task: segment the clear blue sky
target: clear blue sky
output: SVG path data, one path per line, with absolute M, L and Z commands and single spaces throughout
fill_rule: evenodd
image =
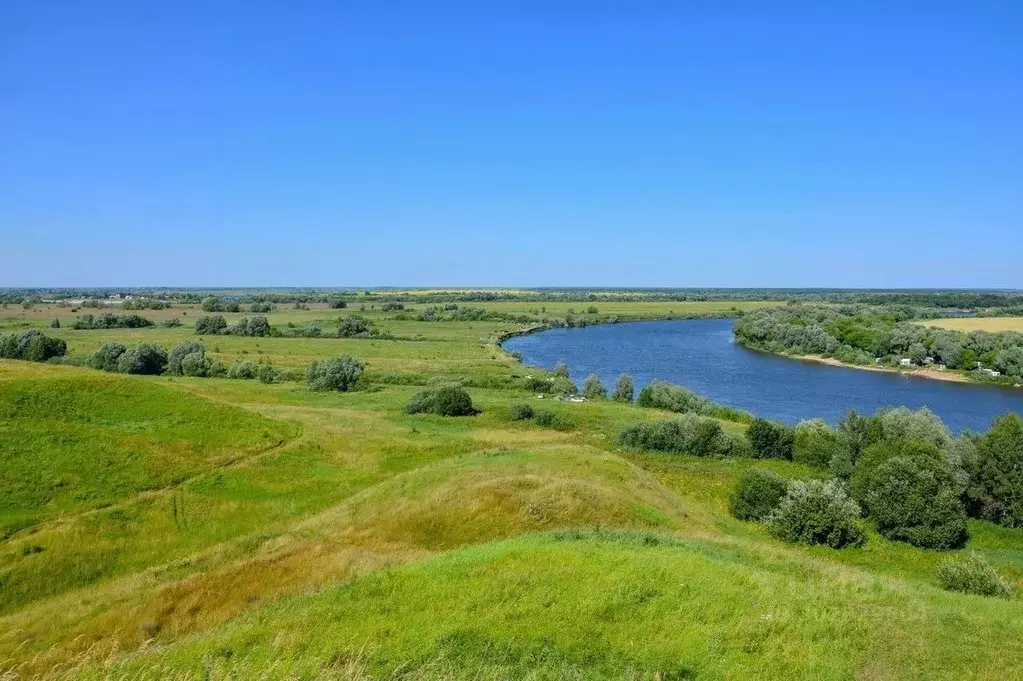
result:
M 1023 1 L 829 2 L 696 1 L 656 2 L 81 2 L 4 2 L 0 15 L 0 285 L 525 285 L 1023 287 Z

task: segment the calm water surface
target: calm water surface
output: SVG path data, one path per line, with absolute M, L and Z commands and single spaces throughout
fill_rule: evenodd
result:
M 569 366 L 572 378 L 579 386 L 589 373 L 595 373 L 609 389 L 618 375 L 627 372 L 635 377 L 637 390 L 656 378 L 686 386 L 714 401 L 790 423 L 819 416 L 834 423 L 851 408 L 866 414 L 887 406 L 927 407 L 939 415 L 954 432 L 964 429 L 986 430 L 995 416 L 1011 411 L 1023 413 L 1023 390 L 947 382 L 825 365 L 751 351 L 733 342 L 732 319 L 698 320 L 637 322 L 572 329 L 556 329 L 510 339 L 503 344 L 507 350 L 520 352 L 526 364 L 550 369 L 560 360 Z

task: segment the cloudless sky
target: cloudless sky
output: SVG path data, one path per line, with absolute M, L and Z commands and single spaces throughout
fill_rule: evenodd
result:
M 582 2 L 170 2 L 0 2 L 0 286 L 210 285 L 271 286 L 473 285 L 1023 287 L 1023 1 L 895 2 L 746 1 Z

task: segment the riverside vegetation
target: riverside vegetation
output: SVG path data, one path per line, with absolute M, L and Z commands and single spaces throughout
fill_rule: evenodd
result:
M 561 366 L 555 374 L 523 366 L 499 348 L 498 340 L 527 326 L 756 311 L 766 302 L 710 301 L 580 299 L 471 301 L 485 314 L 449 315 L 462 302 L 421 293 L 440 313 L 427 314 L 417 295 L 361 293 L 323 300 L 241 299 L 209 294 L 134 305 L 152 325 L 73 328 L 80 309 L 41 302 L 0 317 L 0 461 L 0 674 L 13 679 L 60 678 L 292 679 L 625 678 L 1003 679 L 1023 676 L 1023 421 L 1007 414 L 983 434 L 952 434 L 932 413 L 899 409 L 846 417 L 837 427 L 815 420 L 789 427 L 711 402 L 683 388 L 658 381 L 634 395 L 631 377 L 621 377 L 610 391 L 594 377 L 585 382 L 586 401 L 554 398 L 577 392 Z M 255 314 L 265 317 L 264 333 L 224 333 Z M 195 320 L 219 314 L 218 333 L 196 334 Z M 354 316 L 368 329 L 349 336 L 339 331 Z M 445 296 L 484 297 L 486 292 L 449 292 Z
M 794 304 L 783 307 L 759 310 L 742 317 L 735 325 L 736 340 L 749 348 L 787 354 L 829 357 L 852 365 L 888 367 L 930 367 L 957 372 L 973 380 L 1017 384 L 1023 381 L 1023 333 L 1012 331 L 991 332 L 980 330 L 966 332 L 958 330 L 925 326 L 927 320 L 942 316 L 940 311 L 902 306 L 891 306 Z

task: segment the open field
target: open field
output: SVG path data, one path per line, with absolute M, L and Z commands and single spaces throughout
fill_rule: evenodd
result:
M 968 332 L 973 331 L 984 331 L 994 333 L 1005 331 L 1011 331 L 1023 333 L 1023 317 L 971 317 L 969 318 L 955 318 L 928 320 L 922 323 L 923 325 Z
M 576 403 L 540 399 L 515 382 L 531 371 L 503 353 L 492 340 L 523 325 L 513 322 L 428 322 L 401 320 L 381 310 L 281 309 L 267 315 L 276 327 L 360 313 L 399 340 L 215 336 L 201 339 L 223 361 L 260 358 L 294 369 L 346 351 L 367 361 L 368 386 L 353 392 L 312 393 L 304 383 L 110 374 L 84 368 L 0 360 L 0 671 L 1 678 L 519 679 L 604 678 L 1023 679 L 1023 601 L 954 594 L 937 588 L 933 571 L 945 554 L 885 540 L 869 528 L 865 547 L 836 550 L 782 543 L 759 525 L 731 518 L 727 499 L 741 471 L 763 467 L 797 479 L 820 477 L 821 472 L 789 461 L 710 459 L 622 450 L 615 437 L 626 425 L 667 416 L 666 412 L 608 401 Z M 419 388 L 398 379 L 425 381 L 438 376 L 465 379 L 479 415 L 459 418 L 405 414 L 401 408 Z M 970 519 L 970 544 L 1018 588 L 1023 588 L 1023 531 Z M 85 355 L 107 341 L 152 342 L 168 347 L 195 336 L 190 327 L 75 331 L 63 326 L 46 332 L 67 339 L 70 354 Z M 624 317 L 726 313 L 728 303 L 600 303 L 599 313 Z M 69 309 L 0 312 L 5 328 L 45 327 L 54 316 L 73 320 Z M 554 411 L 566 425 L 558 429 L 510 419 L 509 406 L 523 402 Z M 187 308 L 137 313 L 148 318 L 202 314 Z M 529 307 L 482 302 L 477 306 L 530 315 Z M 548 304 L 548 314 L 585 306 Z M 727 432 L 743 433 L 743 424 L 724 422 Z

